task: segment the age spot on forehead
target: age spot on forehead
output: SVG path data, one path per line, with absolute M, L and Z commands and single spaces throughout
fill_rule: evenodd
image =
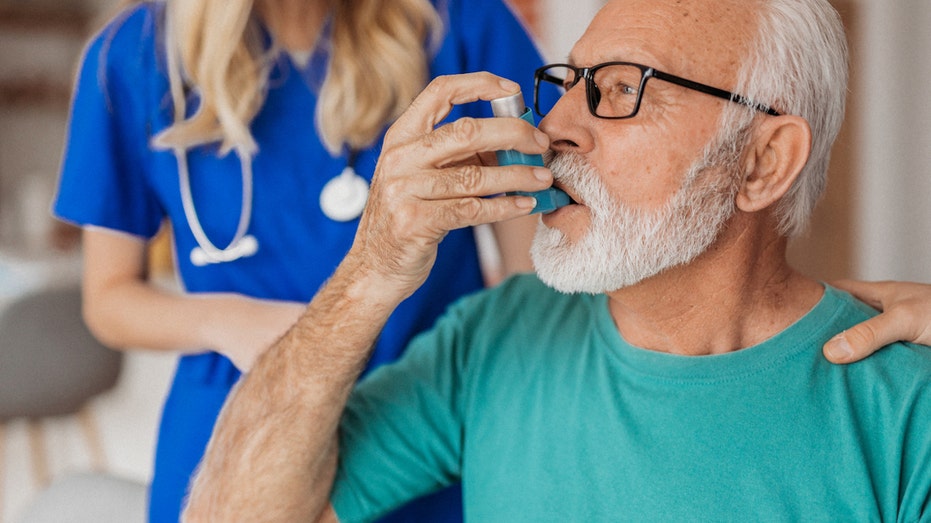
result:
M 690 14 L 688 10 L 689 9 L 685 9 L 681 15 L 685 18 L 689 18 Z M 676 4 L 677 6 L 681 6 L 685 3 L 684 2 L 683 0 L 676 0 Z

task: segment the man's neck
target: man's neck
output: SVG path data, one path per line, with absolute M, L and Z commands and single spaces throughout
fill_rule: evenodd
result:
M 656 351 L 687 355 L 702 355 L 726 353 L 756 345 L 782 331 L 814 307 L 823 294 L 823 288 L 819 283 L 800 274 L 788 265 L 785 258 L 786 239 L 758 230 L 750 230 L 755 224 L 744 223 L 735 219 L 710 249 L 687 265 L 671 268 L 634 286 L 608 293 L 610 312 L 622 336 L 633 345 Z

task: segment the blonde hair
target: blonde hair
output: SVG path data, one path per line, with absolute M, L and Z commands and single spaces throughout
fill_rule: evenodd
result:
M 221 154 L 234 150 L 253 156 L 258 149 L 249 127 L 265 100 L 269 73 L 276 59 L 277 49 L 266 49 L 261 28 L 253 12 L 254 0 L 164 0 L 166 5 L 165 42 L 171 95 L 174 105 L 174 123 L 155 138 L 153 145 L 162 148 L 185 148 L 219 141 Z M 345 146 L 354 149 L 365 148 L 380 136 L 382 129 L 402 112 L 426 83 L 428 78 L 428 56 L 441 33 L 441 19 L 428 0 L 330 0 L 333 20 L 328 69 L 318 99 L 315 120 L 322 142 L 331 153 L 339 154 Z M 186 89 L 193 89 L 199 99 L 199 106 L 193 115 L 186 117 Z

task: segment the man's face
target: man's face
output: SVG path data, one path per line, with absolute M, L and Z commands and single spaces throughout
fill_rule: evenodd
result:
M 543 244 L 572 246 L 582 250 L 617 248 L 620 240 L 626 247 L 606 254 L 611 257 L 641 256 L 643 249 L 695 251 L 693 245 L 671 246 L 665 242 L 680 241 L 705 225 L 693 223 L 697 215 L 716 214 L 719 209 L 706 209 L 710 193 L 715 206 L 721 202 L 722 187 L 727 187 L 726 217 L 732 213 L 734 182 L 719 169 L 696 168 L 716 137 L 725 101 L 653 78 L 646 85 L 639 114 L 629 120 L 601 120 L 589 114 L 582 81 L 567 92 L 539 126 L 551 137 L 557 182 L 578 203 L 543 216 L 543 225 L 558 231 L 538 235 L 538 269 L 546 264 Z M 745 0 L 613 0 L 598 15 L 570 54 L 569 62 L 583 68 L 610 61 L 635 62 L 710 85 L 732 90 L 740 63 L 739 51 L 748 45 L 753 29 L 742 17 L 748 10 Z M 623 275 L 625 285 L 658 271 L 661 263 L 630 260 L 625 267 L 641 266 L 635 274 Z M 593 293 L 614 290 L 607 281 L 586 283 L 585 290 Z M 589 171 L 578 171 L 579 164 L 590 167 Z M 716 236 L 720 223 L 709 234 Z M 702 240 L 702 251 L 711 242 Z
M 572 241 L 559 229 L 540 224 L 532 248 L 534 266 L 542 281 L 551 287 L 562 292 L 605 293 L 635 284 L 670 267 L 687 263 L 706 250 L 717 237 L 725 222 L 732 216 L 739 172 L 733 151 L 742 147 L 747 137 L 743 129 L 732 132 L 722 132 L 706 149 L 704 154 L 685 172 L 683 185 L 665 205 L 655 210 L 638 209 L 620 202 L 612 196 L 597 174 L 581 155 L 571 152 L 556 155 L 548 164 L 558 182 L 566 187 L 570 187 L 589 209 L 591 223 L 588 232 L 580 239 Z

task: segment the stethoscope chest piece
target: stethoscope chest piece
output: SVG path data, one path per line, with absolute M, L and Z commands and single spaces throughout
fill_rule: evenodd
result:
M 326 183 L 320 194 L 320 206 L 323 213 L 329 218 L 335 221 L 344 222 L 352 220 L 361 216 L 367 200 L 369 189 L 368 182 L 362 177 L 358 175 L 351 165 L 345 168 L 340 175 L 335 177 Z

